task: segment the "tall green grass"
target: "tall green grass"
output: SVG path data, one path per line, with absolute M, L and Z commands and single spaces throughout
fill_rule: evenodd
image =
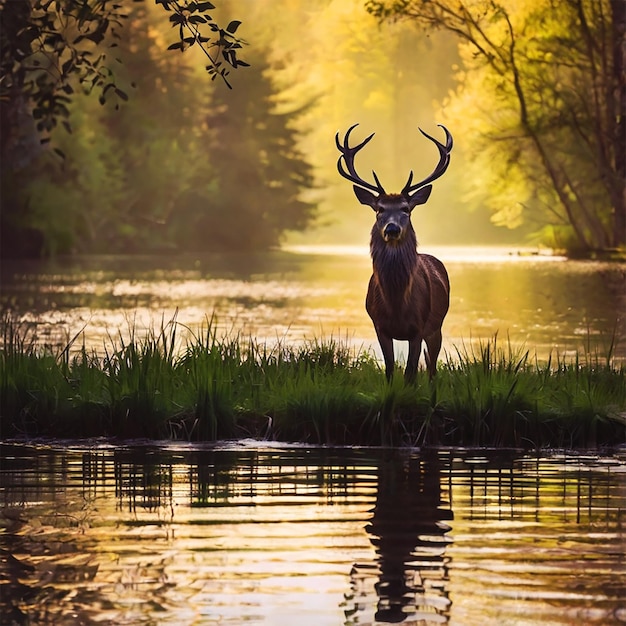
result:
M 626 443 L 626 369 L 609 358 L 564 359 L 556 357 L 542 364 L 527 353 L 499 343 L 497 336 L 476 346 L 462 346 L 440 364 L 433 382 L 420 370 L 415 385 L 405 385 L 400 372 L 388 384 L 374 356 L 333 338 L 292 346 L 280 342 L 270 346 L 237 334 L 218 336 L 213 319 L 195 334 L 173 319 L 139 336 L 132 327 L 129 338 L 111 337 L 103 355 L 92 352 L 74 342 L 56 355 L 36 343 L 33 329 L 6 318 L 1 321 L 3 345 L 0 354 L 0 436 L 162 438 L 198 441 L 248 437 L 330 444 L 371 445 L 447 445 L 548 447 L 590 447 Z

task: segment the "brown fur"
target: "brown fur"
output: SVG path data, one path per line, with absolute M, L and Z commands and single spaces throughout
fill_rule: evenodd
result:
M 409 351 L 405 373 L 405 380 L 414 381 L 417 369 L 423 340 L 426 344 L 425 358 L 430 377 L 434 376 L 442 339 L 441 327 L 449 306 L 449 281 L 445 267 L 438 259 L 430 255 L 418 253 L 415 233 L 409 218 L 397 241 L 385 241 L 379 217 L 372 230 L 370 247 L 373 265 L 373 272 L 369 285 L 366 301 L 366 309 L 373 323 L 383 353 L 387 379 L 391 378 L 394 367 L 393 339 L 409 341 Z

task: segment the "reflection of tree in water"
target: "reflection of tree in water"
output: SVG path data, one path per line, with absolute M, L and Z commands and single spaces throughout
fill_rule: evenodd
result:
M 408 457 L 397 455 L 381 460 L 379 467 L 377 496 L 372 518 L 366 527 L 377 554 L 375 565 L 355 564 L 351 573 L 355 607 L 347 615 L 364 610 L 362 601 L 368 601 L 367 597 L 359 598 L 364 583 L 374 575 L 378 577 L 374 585 L 377 595 L 376 622 L 396 623 L 408 620 L 414 623 L 444 623 L 448 621 L 450 602 L 446 585 L 448 578 L 447 558 L 445 554 L 446 545 L 452 541 L 445 536 L 451 528 L 442 520 L 452 520 L 452 511 L 441 504 L 440 463 L 436 455 L 431 457 Z

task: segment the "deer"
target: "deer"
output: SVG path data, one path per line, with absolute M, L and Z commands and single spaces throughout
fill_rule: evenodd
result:
M 338 132 L 334 138 L 340 154 L 337 164 L 339 175 L 353 183 L 353 190 L 359 202 L 375 210 L 376 218 L 371 231 L 370 248 L 373 272 L 370 279 L 366 299 L 366 310 L 372 321 L 383 355 L 387 382 L 392 380 L 395 364 L 393 340 L 408 341 L 409 350 L 404 375 L 406 383 L 415 382 L 423 341 L 425 345 L 425 359 L 430 381 L 435 376 L 437 360 L 442 344 L 442 325 L 449 308 L 450 282 L 444 264 L 434 256 L 418 252 L 416 234 L 410 219 L 414 208 L 427 202 L 432 190 L 432 183 L 443 175 L 449 166 L 453 140 L 449 130 L 440 124 L 446 136 L 445 145 L 419 128 L 420 132 L 436 146 L 439 152 L 439 162 L 431 174 L 419 182 L 413 182 L 413 170 L 409 174 L 407 182 L 400 193 L 387 193 L 382 186 L 376 173 L 372 171 L 374 183 L 365 181 L 356 171 L 354 161 L 356 155 L 374 136 L 374 132 L 356 146 L 350 148 L 350 134 L 359 124 L 355 124 L 348 129 L 342 143 Z

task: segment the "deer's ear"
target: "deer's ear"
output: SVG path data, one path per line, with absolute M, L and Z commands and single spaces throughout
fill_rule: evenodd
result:
M 432 189 L 432 185 L 427 185 L 417 191 L 412 195 L 407 198 L 411 211 L 415 206 L 426 203 L 431 193 Z
M 355 194 L 357 198 L 361 203 L 369 206 L 374 208 L 376 202 L 378 197 L 371 192 L 363 188 L 354 185 L 353 187 Z

